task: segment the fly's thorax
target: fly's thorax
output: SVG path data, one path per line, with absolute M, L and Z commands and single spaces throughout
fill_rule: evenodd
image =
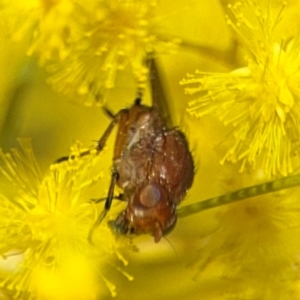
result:
M 163 123 L 158 112 L 154 108 L 150 107 L 143 106 L 139 106 L 136 111 L 132 112 L 128 119 L 127 124 L 128 124 L 127 129 L 127 138 L 123 148 L 129 150 L 132 146 L 141 141 L 146 140 L 146 141 L 150 139 L 157 134 L 157 131 L 164 128 Z

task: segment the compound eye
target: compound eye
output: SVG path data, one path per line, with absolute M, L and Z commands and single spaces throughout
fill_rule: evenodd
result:
M 146 186 L 145 186 L 140 193 L 140 201 L 142 205 L 149 208 L 153 207 L 160 201 L 161 197 L 161 193 L 160 190 L 154 185 L 150 184 Z

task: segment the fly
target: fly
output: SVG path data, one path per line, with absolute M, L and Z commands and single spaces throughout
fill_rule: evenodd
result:
M 114 196 L 114 189 L 117 184 L 123 191 L 121 199 L 127 202 L 127 206 L 110 225 L 114 231 L 121 234 L 132 233 L 139 234 L 144 233 L 154 235 L 154 241 L 159 242 L 161 238 L 175 227 L 177 218 L 176 207 L 182 201 L 192 184 L 194 176 L 194 162 L 185 135 L 176 127 L 168 127 L 159 107 L 155 98 L 157 94 L 157 85 L 153 81 L 157 80 L 152 67 L 152 88 L 153 106 L 143 106 L 141 97 L 137 97 L 133 105 L 128 109 L 122 109 L 114 116 L 110 113 L 112 120 L 97 144 L 96 151 L 100 152 L 103 148 L 114 127 L 118 127 L 114 148 L 111 181 L 103 212 L 99 216 L 89 233 L 89 238 L 91 242 L 94 231 L 105 217 L 110 209 Z M 90 151 L 82 152 L 80 156 L 87 155 Z M 62 161 L 68 159 L 64 157 L 57 161 Z

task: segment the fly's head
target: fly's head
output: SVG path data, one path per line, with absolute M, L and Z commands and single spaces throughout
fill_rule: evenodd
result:
M 156 183 L 148 183 L 138 188 L 130 197 L 127 208 L 123 211 L 111 225 L 114 231 L 118 233 L 123 234 L 128 232 L 137 234 L 142 233 L 147 233 L 153 235 L 155 242 L 159 242 L 162 236 L 166 234 L 172 230 L 176 223 L 176 205 L 170 200 L 167 192 L 164 187 Z

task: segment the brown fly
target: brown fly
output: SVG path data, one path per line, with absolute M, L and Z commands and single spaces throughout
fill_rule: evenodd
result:
M 122 234 L 129 233 L 148 233 L 154 236 L 155 243 L 159 241 L 162 236 L 174 228 L 177 219 L 176 207 L 182 200 L 192 184 L 194 175 L 194 164 L 185 135 L 178 128 L 166 126 L 166 118 L 162 117 L 161 107 L 163 98 L 160 83 L 157 78 L 157 74 L 154 62 L 152 62 L 151 73 L 152 77 L 151 82 L 153 103 L 152 107 L 142 105 L 140 96 L 129 109 L 123 109 L 113 116 L 110 124 L 97 144 L 97 153 L 102 150 L 113 128 L 118 124 L 118 129 L 114 149 L 111 181 L 103 212 L 98 218 L 91 230 L 89 236 L 90 242 L 94 231 L 104 218 L 109 210 L 114 198 L 114 189 L 117 184 L 123 191 L 121 199 L 127 202 L 127 206 L 111 224 L 114 231 Z M 80 156 L 86 155 L 90 151 L 85 151 Z M 58 161 L 66 160 L 68 158 L 64 157 Z

